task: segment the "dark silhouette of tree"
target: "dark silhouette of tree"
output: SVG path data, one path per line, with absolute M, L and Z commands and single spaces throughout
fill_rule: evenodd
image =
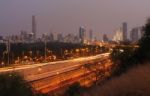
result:
M 142 37 L 140 41 L 139 42 L 139 49 L 137 51 L 137 57 L 140 61 L 141 62 L 150 61 L 150 17 L 147 21 L 147 22 L 143 28 L 143 32 L 144 32 Z
M 135 55 L 135 53 L 136 49 L 132 47 L 128 47 L 127 45 L 127 47 L 117 46 L 118 47 L 114 48 L 112 53 L 111 54 L 111 58 L 114 64 L 113 63 L 114 68 L 113 69 L 113 75 L 119 75 L 126 71 L 131 67 L 132 67 L 138 63 L 138 61 Z
M 73 83 L 75 84 L 71 85 L 65 93 L 65 96 L 81 96 L 82 92 L 83 92 L 83 88 L 81 87 L 79 83 Z
M 7 73 L 3 74 L 0 74 L 0 96 L 47 96 L 43 94 L 36 94 L 32 91 L 34 91 L 30 85 L 28 85 L 30 84 L 26 82 L 21 76 L 16 73 Z
M 143 32 L 142 36 L 143 35 L 141 39 L 140 39 L 138 44 L 139 46 L 139 48 L 129 47 L 123 47 L 119 46 L 115 48 L 114 49 L 112 53 L 111 54 L 112 61 L 113 61 L 115 66 L 114 67 L 114 72 L 112 72 L 116 75 L 119 75 L 127 70 L 131 67 L 138 64 L 144 64 L 144 62 L 149 62 L 150 60 L 150 17 L 147 21 L 147 23 L 143 26 L 142 30 Z M 120 50 L 120 49 L 124 51 L 122 53 Z
M 10 58 L 10 62 L 11 64 L 15 62 L 15 60 L 18 60 L 18 56 L 20 60 L 24 60 L 23 57 L 26 56 L 33 58 L 38 57 L 43 57 L 44 59 L 45 53 L 45 43 L 43 42 L 38 42 L 34 43 L 11 43 Z M 64 54 L 64 51 L 67 50 L 70 52 L 71 50 L 75 51 L 72 53 L 76 53 L 75 50 L 77 49 L 81 49 L 88 48 L 89 50 L 89 54 L 90 52 L 89 56 L 90 55 L 93 54 L 97 54 L 108 51 L 108 48 L 98 46 L 90 45 L 74 44 L 67 43 L 55 42 L 47 42 L 46 46 L 48 50 L 52 51 L 53 55 L 56 55 L 57 57 L 57 59 L 66 59 L 62 57 L 65 55 Z M 6 49 L 6 44 L 0 44 L 0 63 L 1 65 L 2 61 L 7 65 L 7 60 L 8 56 L 6 52 L 5 53 Z M 96 49 L 97 48 L 99 53 L 95 53 Z M 70 54 L 70 58 L 72 55 L 72 57 L 76 54 Z M 30 51 L 32 51 L 32 55 L 31 56 Z M 80 53 L 80 56 L 82 56 L 82 53 L 78 52 Z M 88 54 L 83 54 L 86 55 L 89 55 Z M 86 51 L 85 53 L 87 53 Z

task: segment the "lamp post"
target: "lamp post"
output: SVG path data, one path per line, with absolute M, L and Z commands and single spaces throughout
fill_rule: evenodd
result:
M 6 53 L 6 51 L 3 52 L 2 63 L 2 67 L 4 64 L 5 58 L 4 57 Z
M 46 60 L 46 39 L 45 41 L 45 62 Z
M 8 66 L 10 63 L 10 56 L 9 58 L 10 52 L 10 43 L 9 38 L 6 42 L 6 48 L 8 57 L 7 58 Z
M 45 36 L 45 42 L 44 43 L 45 44 L 45 62 L 46 62 L 46 53 L 47 53 L 47 41 L 46 41 L 46 36 Z M 46 35 L 46 34 L 45 34 Z

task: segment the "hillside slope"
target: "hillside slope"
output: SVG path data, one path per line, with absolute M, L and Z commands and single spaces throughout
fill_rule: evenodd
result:
M 150 96 L 150 64 L 145 64 L 147 65 L 139 66 L 130 70 L 126 73 L 119 77 L 114 78 L 102 86 L 98 86 L 93 88 L 86 93 L 85 96 Z

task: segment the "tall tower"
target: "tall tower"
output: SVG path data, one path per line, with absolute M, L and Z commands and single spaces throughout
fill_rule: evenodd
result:
M 37 35 L 36 30 L 37 32 L 36 27 L 36 19 L 34 15 L 32 17 L 32 27 L 33 39 L 36 40 L 36 33 Z
M 123 41 L 126 41 L 127 39 L 127 23 L 125 22 L 124 21 L 122 25 L 123 37 Z
M 86 31 L 84 27 L 80 27 L 79 30 L 79 38 L 81 39 L 81 43 L 84 43 L 85 37 L 85 33 Z

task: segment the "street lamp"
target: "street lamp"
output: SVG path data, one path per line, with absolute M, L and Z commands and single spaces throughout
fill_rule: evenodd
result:
M 3 67 L 4 63 L 2 60 L 2 65 Z
M 47 50 L 47 46 L 46 37 L 45 40 L 45 63 L 46 61 L 46 56 Z
M 10 52 L 10 43 L 9 38 L 6 42 L 6 47 L 8 58 L 7 57 L 8 62 L 7 60 L 9 66 L 10 62 L 10 56 L 9 58 Z
M 122 49 L 118 50 L 122 53 L 125 51 Z
M 42 69 L 40 66 L 38 69 L 39 72 L 43 70 Z
M 58 75 L 59 75 L 59 72 L 55 73 Z

